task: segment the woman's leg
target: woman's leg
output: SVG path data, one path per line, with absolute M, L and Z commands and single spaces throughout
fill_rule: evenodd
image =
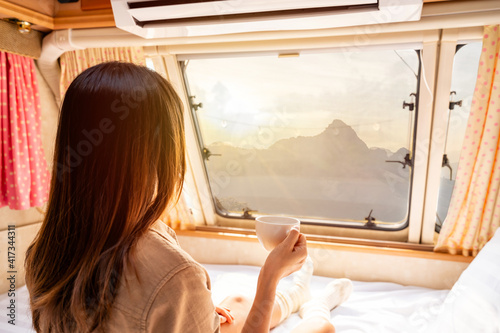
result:
M 350 295 L 352 291 L 352 282 L 347 279 L 340 279 L 333 281 L 327 285 L 323 294 L 319 297 L 303 304 L 309 294 L 308 286 L 311 278 L 313 267 L 310 258 L 299 272 L 295 273 L 294 279 L 295 285 L 286 290 L 278 291 L 274 304 L 270 327 L 274 328 L 291 314 L 300 308 L 299 313 L 303 320 L 291 333 L 334 333 L 335 329 L 330 320 L 330 311 L 345 301 Z M 225 323 L 221 325 L 221 333 L 240 333 L 252 306 L 252 300 L 244 296 L 232 296 L 225 299 L 220 305 L 231 309 L 231 313 L 235 319 L 231 324 Z M 249 318 L 249 320 L 259 320 L 259 318 Z
M 294 285 L 284 290 L 278 290 L 276 294 L 276 298 L 274 302 L 271 320 L 270 327 L 273 328 L 283 321 L 292 313 L 297 312 L 302 304 L 309 300 L 310 296 L 309 291 L 309 286 L 313 271 L 313 264 L 312 260 L 309 256 L 301 269 L 293 274 Z M 225 333 L 240 332 L 247 318 L 254 300 L 244 296 L 230 296 L 223 301 L 220 305 L 230 309 L 235 321 L 231 324 L 225 323 L 221 325 L 221 332 Z M 255 318 L 248 319 L 258 321 L 258 313 Z
M 248 316 L 248 314 L 252 305 L 252 301 L 250 298 L 243 296 L 229 296 L 220 305 L 231 309 L 231 313 L 235 319 L 233 323 L 229 324 L 227 323 L 221 324 L 221 333 L 237 333 L 241 332 L 243 326 Z M 327 320 L 321 317 L 313 317 L 302 321 L 297 327 L 293 329 L 292 333 L 334 333 L 335 331 L 334 326 Z M 271 323 L 271 329 L 278 325 L 281 315 L 281 309 L 275 301 Z
M 348 299 L 352 291 L 352 282 L 347 279 L 339 279 L 329 283 L 321 296 L 302 305 L 298 314 L 304 319 L 291 333 L 304 333 L 308 332 L 327 333 L 334 333 L 335 329 L 330 320 L 331 315 L 330 311 Z
M 230 324 L 227 323 L 221 324 L 221 333 L 237 333 L 241 332 L 244 324 L 248 317 L 249 312 L 251 308 L 253 300 L 249 297 L 238 295 L 234 295 L 226 298 L 220 305 L 230 309 L 232 314 L 234 318 L 234 322 Z M 278 325 L 281 317 L 281 310 L 279 306 L 275 300 L 271 321 L 271 329 Z M 255 320 L 259 320 L 256 317 Z
M 252 305 L 252 300 L 244 296 L 236 295 L 228 297 L 222 301 L 220 305 L 227 308 L 231 310 L 230 312 L 234 319 L 233 323 L 225 323 L 221 324 L 221 333 L 240 333 L 245 322 Z
M 291 332 L 296 333 L 335 333 L 334 327 L 330 322 L 330 311 L 345 301 L 350 296 L 352 289 L 352 282 L 347 279 L 338 279 L 328 284 L 324 292 L 319 298 L 313 299 L 302 305 L 299 314 L 304 320 Z M 231 324 L 225 323 L 221 325 L 221 333 L 239 333 L 247 319 L 252 303 L 250 298 L 242 296 L 232 296 L 225 299 L 220 305 L 231 309 L 231 313 L 235 319 Z M 282 320 L 288 316 L 289 311 L 283 317 L 281 310 L 283 299 L 277 298 L 274 303 L 273 311 L 271 321 L 271 328 L 277 326 Z M 249 318 L 249 320 L 259 320 L 259 318 Z M 294 287 L 290 288 L 296 291 Z M 285 307 L 290 310 L 289 306 Z

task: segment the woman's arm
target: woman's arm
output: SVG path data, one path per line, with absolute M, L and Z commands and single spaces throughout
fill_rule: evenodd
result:
M 269 255 L 259 275 L 256 296 L 241 333 L 268 333 L 270 328 L 271 318 L 274 304 L 276 289 L 280 279 L 300 269 L 304 262 L 307 256 L 306 237 L 296 229 L 292 229 L 285 240 L 274 249 Z
M 268 333 L 270 329 L 271 318 L 274 304 L 276 289 L 279 281 L 276 277 L 269 273 L 265 272 L 264 267 L 259 276 L 257 287 L 257 291 L 255 296 L 254 301 L 241 333 Z

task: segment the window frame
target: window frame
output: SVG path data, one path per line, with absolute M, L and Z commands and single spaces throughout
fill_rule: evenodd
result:
M 300 38 L 285 38 L 271 41 L 266 39 L 264 34 L 259 34 L 260 38 L 252 41 L 233 40 L 223 43 L 172 45 L 156 46 L 145 53 L 153 56 L 156 69 L 169 79 L 181 96 L 185 111 L 186 140 L 188 164 L 188 173 L 183 191 L 194 198 L 191 207 L 196 222 L 198 226 L 253 229 L 253 221 L 245 221 L 219 216 L 216 212 L 196 132 L 195 121 L 190 111 L 190 106 L 178 60 L 199 55 L 253 53 L 279 54 L 301 50 L 313 50 L 336 47 L 346 51 L 383 46 L 391 46 L 402 48 L 417 44 L 421 50 L 421 71 L 419 89 L 417 123 L 414 142 L 414 168 L 412 177 L 408 221 L 408 226 L 402 230 L 367 230 L 357 229 L 349 230 L 344 226 L 311 228 L 315 234 L 372 239 L 395 240 L 399 242 L 433 244 L 434 237 L 435 211 L 439 190 L 435 178 L 440 176 L 443 146 L 444 142 L 433 140 L 443 128 L 442 112 L 434 112 L 447 105 L 451 83 L 451 69 L 454 59 L 450 55 L 450 49 L 454 52 L 457 43 L 481 40 L 483 27 L 436 29 L 421 31 L 413 31 L 382 33 L 370 30 L 360 31 L 352 28 L 351 34 L 346 34 Z
M 367 226 L 366 221 L 358 220 L 338 220 L 326 218 L 301 218 L 301 225 L 335 227 L 372 230 L 391 231 L 398 231 L 406 229 L 409 224 L 409 220 L 411 209 L 411 197 L 413 182 L 414 168 L 411 166 L 409 177 L 409 190 L 407 216 L 403 221 L 395 223 L 375 221 L 376 227 L 374 228 Z M 229 220 L 240 219 L 244 219 L 254 221 L 256 217 L 263 214 L 243 216 L 223 214 L 217 206 L 215 202 L 215 197 L 211 196 L 214 203 L 214 208 L 218 218 L 225 218 Z M 414 112 L 414 126 L 411 141 L 411 149 L 412 161 L 414 161 L 415 146 L 416 140 L 416 132 L 418 125 L 418 115 L 419 109 L 418 100 L 415 100 L 415 110 L 407 112 Z M 193 121 L 199 144 L 200 151 L 202 151 L 205 147 L 199 121 L 196 116 L 196 111 L 191 106 L 189 110 L 192 114 Z M 189 89 L 189 84 L 185 65 L 186 61 L 192 60 L 192 57 L 182 57 L 179 64 L 183 78 L 183 82 L 188 96 L 193 96 Z M 420 91 L 421 73 L 422 68 L 421 61 L 421 49 L 414 49 L 414 50 L 419 61 L 419 65 L 417 71 L 417 83 L 415 92 L 418 97 Z M 208 166 L 203 158 L 203 164 L 206 175 L 206 179 L 209 179 L 208 172 Z M 257 56 L 262 55 L 262 53 L 254 53 L 250 54 L 244 53 L 235 56 L 246 56 L 250 55 Z M 223 59 L 222 55 L 208 57 L 203 59 L 219 57 Z M 389 50 L 396 49 L 395 46 L 387 48 Z M 203 57 L 194 57 L 195 60 Z M 209 180 L 208 185 L 210 189 L 211 185 Z M 326 49 L 318 51 L 326 52 Z M 335 52 L 340 53 L 337 48 Z M 300 51 L 296 53 L 304 54 Z M 358 51 L 364 51 L 363 48 Z M 406 100 L 409 96 L 403 98 Z M 403 107 L 402 111 L 405 111 Z
M 427 244 L 434 244 L 436 218 L 435 218 L 439 195 L 439 188 L 441 173 L 445 139 L 444 133 L 446 133 L 449 99 L 451 88 L 454 59 L 457 45 L 475 42 L 482 41 L 483 27 L 475 27 L 473 28 L 449 29 L 443 30 L 439 55 L 439 59 L 438 70 L 436 80 L 437 85 L 435 92 L 432 133 L 430 139 L 431 142 L 430 147 L 428 173 L 425 196 L 426 201 L 425 204 L 420 243 Z

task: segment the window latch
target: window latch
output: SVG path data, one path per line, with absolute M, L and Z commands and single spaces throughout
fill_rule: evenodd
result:
M 457 101 L 453 101 L 453 100 L 456 95 L 456 91 L 451 91 L 450 94 L 449 109 L 447 127 L 446 131 L 445 144 L 443 158 L 442 163 L 442 167 L 448 167 L 450 171 L 450 182 L 452 179 L 452 168 L 449 162 L 449 160 L 446 153 L 447 149 L 447 144 L 448 138 L 449 128 L 451 117 L 451 111 L 454 110 L 455 106 L 457 105 L 461 107 L 462 105 L 462 100 Z
M 221 154 L 215 154 L 211 153 L 209 149 L 207 148 L 203 148 L 202 153 L 203 158 L 208 161 L 211 156 L 221 156 Z
M 191 95 L 193 96 L 189 96 L 189 101 L 192 109 L 193 107 L 194 111 L 196 111 L 200 108 L 203 108 L 203 103 L 200 102 L 200 103 L 195 104 L 194 101 L 196 97 L 197 96 Z
M 407 168 L 406 167 L 406 166 L 413 167 L 413 162 L 411 158 L 409 153 L 407 153 L 404 158 L 404 161 L 391 160 L 387 160 L 384 162 L 393 163 L 399 163 L 403 165 L 403 169 Z
M 453 97 L 453 95 L 456 95 L 456 91 L 451 91 L 450 94 L 449 110 L 454 110 L 454 107 L 457 105 L 461 107 L 462 105 L 462 100 L 456 101 L 452 101 Z
M 373 209 L 372 209 L 369 214 L 365 219 L 367 221 L 364 226 L 367 227 L 373 228 L 376 227 L 376 223 L 372 222 L 376 220 L 372 215 Z
M 405 108 L 408 107 L 409 111 L 414 111 L 415 107 L 415 103 L 416 95 L 415 93 L 411 93 L 410 95 L 411 99 L 411 102 L 409 102 L 403 101 L 403 109 L 407 109 Z
M 253 213 L 258 211 L 252 210 L 250 208 L 246 207 L 243 209 L 243 213 L 242 213 L 241 217 L 247 219 L 253 218 L 252 212 Z
M 452 168 L 450 164 L 449 165 L 449 160 L 446 153 L 445 155 L 444 153 L 442 163 L 442 167 L 448 167 L 450 171 L 450 182 L 452 179 Z

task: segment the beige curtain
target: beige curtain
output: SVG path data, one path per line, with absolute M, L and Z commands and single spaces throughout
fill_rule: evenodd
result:
M 195 222 L 191 211 L 186 202 L 185 194 L 183 193 L 180 198 L 177 204 L 173 208 L 169 209 L 162 215 L 161 220 L 170 227 L 175 230 L 195 230 Z
M 475 256 L 491 237 L 499 226 L 500 218 L 500 199 L 499 195 L 500 177 L 500 162 L 497 157 L 500 151 L 500 78 L 499 55 L 500 29 L 498 25 L 484 27 L 483 46 L 472 105 L 467 127 L 454 189 L 447 217 L 442 228 L 435 247 L 435 251 L 444 251 L 454 254 L 460 253 L 466 256 Z
M 61 101 L 67 89 L 76 76 L 86 69 L 103 62 L 112 61 L 120 61 L 133 63 L 145 66 L 145 57 L 142 47 L 118 47 L 114 48 L 92 48 L 81 50 L 70 51 L 63 54 L 60 59 L 61 73 L 60 85 Z

